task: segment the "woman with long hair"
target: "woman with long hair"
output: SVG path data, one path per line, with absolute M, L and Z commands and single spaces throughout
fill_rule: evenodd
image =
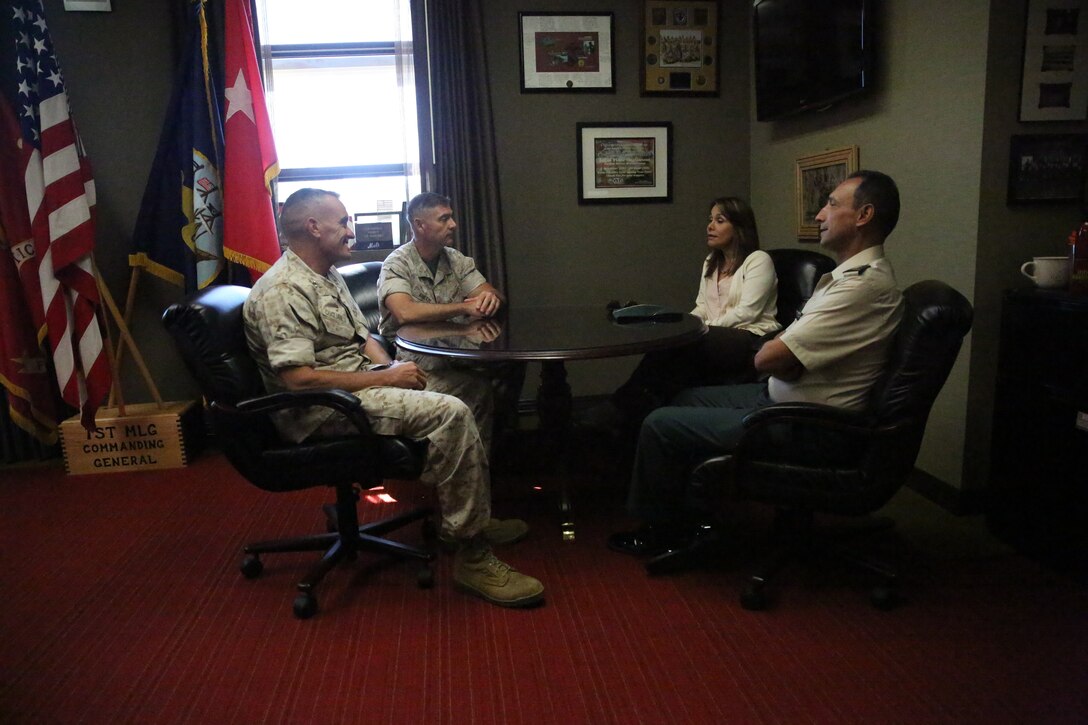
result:
M 759 238 L 754 213 L 746 201 L 736 197 L 721 197 L 711 202 L 705 242 L 710 251 L 704 261 L 693 314 L 703 319 L 709 326 L 709 333 L 691 345 L 647 354 L 627 382 L 616 391 L 605 406 L 590 416 L 589 424 L 604 424 L 610 427 L 635 427 L 655 408 L 665 404 L 680 390 L 690 387 L 752 381 L 755 376 L 753 357 L 763 337 L 780 329 L 777 319 L 777 279 L 771 257 L 759 249 Z

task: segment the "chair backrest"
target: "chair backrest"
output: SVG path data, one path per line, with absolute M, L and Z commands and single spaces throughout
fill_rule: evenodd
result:
M 259 372 L 247 348 L 242 313 L 249 289 L 241 286 L 226 285 L 207 288 L 192 295 L 184 302 L 170 306 L 163 315 L 163 322 L 172 336 L 183 361 L 209 402 L 233 403 L 265 392 Z
M 355 300 L 363 314 L 369 331 L 377 332 L 380 320 L 377 284 L 382 267 L 382 261 L 372 261 L 346 265 L 338 268 Z
M 836 266 L 833 259 L 819 252 L 800 249 L 772 249 L 767 251 L 773 261 L 778 281 L 777 320 L 784 329 L 797 319 L 801 310 L 812 294 L 820 278 Z
M 313 485 L 308 481 L 283 476 L 290 468 L 271 458 L 279 454 L 284 445 L 268 416 L 252 416 L 240 421 L 232 412 L 234 404 L 265 393 L 258 369 L 248 350 L 244 333 L 243 306 L 250 290 L 246 287 L 226 285 L 207 288 L 194 294 L 181 303 L 171 305 L 163 315 L 163 320 L 187 369 L 197 382 L 202 394 L 210 406 L 211 422 L 217 434 L 219 445 L 233 465 L 250 481 L 262 489 L 273 491 L 298 489 Z
M 917 421 L 924 425 L 934 401 L 944 384 L 958 355 L 963 339 L 971 327 L 973 318 L 972 306 L 963 295 L 943 282 L 928 280 L 916 283 L 904 290 L 904 314 L 896 333 L 887 368 L 872 390 L 869 406 L 878 424 L 888 425 L 907 420 Z

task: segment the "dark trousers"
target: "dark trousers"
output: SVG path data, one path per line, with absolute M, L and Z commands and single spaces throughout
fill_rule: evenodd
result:
M 753 382 L 756 378 L 752 360 L 763 338 L 753 333 L 733 328 L 711 326 L 707 334 L 695 342 L 682 347 L 647 353 L 627 382 L 614 393 L 612 401 L 626 416 L 636 426 L 654 409 L 668 404 L 682 390 L 693 387 Z
M 676 396 L 670 405 L 651 412 L 641 426 L 628 500 L 628 508 L 631 513 L 649 523 L 686 523 L 703 515 L 700 501 L 692 501 L 688 494 L 688 476 L 693 466 L 711 456 L 732 451 L 743 433 L 743 419 L 749 413 L 771 403 L 765 383 L 690 388 Z

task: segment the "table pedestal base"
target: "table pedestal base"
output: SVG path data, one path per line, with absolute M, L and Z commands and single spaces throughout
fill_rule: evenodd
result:
M 572 396 L 563 360 L 546 360 L 542 362 L 541 380 L 537 396 L 537 407 L 541 430 L 553 449 L 552 459 L 558 462 L 558 476 L 560 483 L 560 524 L 563 541 L 574 541 L 576 536 L 568 483 L 570 471 L 568 456 L 572 417 Z

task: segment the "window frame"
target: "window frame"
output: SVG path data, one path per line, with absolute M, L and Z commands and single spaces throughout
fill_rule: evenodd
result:
M 269 44 L 269 69 L 274 83 L 276 62 L 285 60 L 317 61 L 341 58 L 378 57 L 389 57 L 396 64 L 396 43 L 392 41 L 339 43 Z M 383 164 L 280 168 L 279 180 L 288 182 L 330 180 L 350 178 L 370 178 L 400 176 L 409 177 L 410 165 L 406 162 L 399 164 Z M 419 112 L 417 107 L 416 133 L 419 133 Z M 326 65 L 332 68 L 332 64 L 317 63 L 318 66 Z

